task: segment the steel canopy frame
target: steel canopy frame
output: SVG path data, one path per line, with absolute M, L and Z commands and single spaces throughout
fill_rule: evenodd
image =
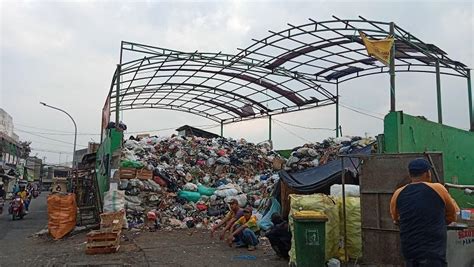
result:
M 395 72 L 402 72 L 436 73 L 439 121 L 441 124 L 441 97 L 440 74 L 468 78 L 468 94 L 471 98 L 470 76 L 469 68 L 461 62 L 450 59 L 444 51 L 432 44 L 427 44 L 393 23 L 368 20 L 362 17 L 358 19 L 343 20 L 334 16 L 333 20 L 317 22 L 311 19 L 305 24 L 297 26 L 289 24 L 288 28 L 279 32 L 270 31 L 270 35 L 262 39 L 253 39 L 254 43 L 235 55 L 219 53 L 185 52 L 129 42 L 122 42 L 121 46 L 120 61 L 113 78 L 109 94 L 112 104 L 112 111 L 133 109 L 150 108 L 176 110 L 201 116 L 221 123 L 221 130 L 223 124 L 280 114 L 329 105 L 336 104 L 336 129 L 339 129 L 338 112 L 339 94 L 339 84 L 358 78 L 371 75 L 386 73 L 390 73 L 391 110 L 395 111 Z M 369 38 L 376 39 L 392 35 L 395 39 L 392 56 L 391 65 L 387 66 L 367 55 L 365 47 L 357 31 L 363 31 Z M 471 130 L 474 130 L 474 112 L 471 99 L 469 100 Z
M 229 61 L 236 56 L 217 53 L 183 52 L 122 41 L 121 62 L 126 52 L 132 53 L 132 60 L 122 63 L 115 73 L 111 86 L 110 95 L 112 102 L 112 111 L 129 109 L 146 108 L 172 109 L 199 115 L 224 124 L 234 122 L 333 104 L 335 103 L 335 95 L 313 80 L 306 79 L 279 68 L 273 71 L 263 68 L 262 63 L 247 59 L 239 61 Z M 117 84 L 117 77 L 121 78 Z
M 438 109 L 438 122 L 442 124 L 441 93 L 440 74 L 466 78 L 468 82 L 470 129 L 474 132 L 474 110 L 471 97 L 472 97 L 469 68 L 461 62 L 450 59 L 444 51 L 432 44 L 427 44 L 392 22 L 370 21 L 360 16 L 359 19 L 340 19 L 334 16 L 332 20 L 318 22 L 309 18 L 309 23 L 297 26 L 289 24 L 287 29 L 278 32 L 270 31 L 270 35 L 262 39 L 253 39 L 254 43 L 248 47 L 240 50 L 236 57 L 241 58 L 251 57 L 266 63 L 265 67 L 271 70 L 277 67 L 286 69 L 290 72 L 295 72 L 307 78 L 323 84 L 334 84 L 338 93 L 339 84 L 353 79 L 376 74 L 389 73 L 390 79 L 391 111 L 395 111 L 395 72 L 408 72 L 431 73 L 436 74 Z M 365 47 L 359 35 L 360 30 L 372 39 L 384 38 L 390 35 L 394 37 L 395 41 L 392 50 L 392 59 L 389 67 L 367 55 Z M 336 109 L 336 120 L 338 120 L 338 103 Z M 336 122 L 337 130 L 340 122 Z

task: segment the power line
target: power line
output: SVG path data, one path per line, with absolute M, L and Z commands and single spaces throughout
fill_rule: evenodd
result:
M 30 128 L 34 129 L 43 130 L 49 131 L 55 133 L 63 133 L 70 134 L 74 135 L 74 132 L 67 131 L 55 130 L 57 129 L 43 128 L 39 127 L 31 126 L 24 124 L 18 123 L 14 123 L 23 127 Z M 78 132 L 78 135 L 99 135 L 101 134 L 93 133 L 82 133 Z M 47 134 L 51 134 L 49 133 L 44 133 Z
M 383 121 L 385 119 L 369 114 L 362 111 L 357 110 L 353 108 L 340 104 L 343 107 L 350 110 L 360 114 L 368 116 L 373 118 L 378 119 Z
M 295 127 L 311 130 L 322 130 L 335 131 L 335 129 L 328 128 L 314 127 L 309 127 L 298 125 L 293 124 L 285 122 L 272 118 L 272 120 L 274 120 L 283 124 L 284 124 Z
M 43 132 L 27 131 L 30 133 L 40 134 L 44 134 L 58 136 L 72 136 L 76 134 L 72 133 L 65 133 L 47 132 Z M 79 133 L 76 135 L 81 136 L 79 135 L 88 136 L 92 136 L 92 135 L 96 136 L 100 136 L 100 134 L 84 133 Z M 25 131 L 26 130 L 22 129 L 16 127 L 15 130 L 21 131 Z
M 20 130 L 17 131 L 25 133 L 35 136 L 49 140 L 62 143 L 72 145 L 74 144 L 67 142 L 60 140 L 55 139 L 47 137 L 41 135 L 26 131 Z M 79 145 L 77 146 L 87 147 L 89 147 L 84 145 Z
M 301 137 L 295 133 L 291 131 L 279 123 L 278 122 L 274 122 L 278 125 L 291 134 L 296 137 L 306 142 L 310 143 L 312 142 L 308 140 L 302 137 Z
M 67 154 L 72 155 L 72 153 L 71 152 L 61 151 L 55 150 L 41 149 L 35 148 L 31 148 L 31 151 L 45 152 L 52 153 L 63 154 Z
M 59 144 L 47 142 L 37 141 L 32 141 L 32 143 L 37 144 L 37 143 L 42 144 L 51 145 L 55 146 L 68 147 L 68 148 L 72 145 Z
M 33 134 L 40 134 L 55 135 L 59 136 L 74 135 L 74 133 L 73 132 L 61 131 L 52 129 L 44 128 L 29 126 L 22 124 L 17 123 L 17 124 L 27 128 L 37 129 L 41 130 L 52 131 L 50 132 L 43 132 L 27 131 L 23 129 L 17 128 L 15 128 L 19 131 L 25 132 Z M 124 133 L 129 134 L 137 134 L 147 132 L 154 132 L 170 130 L 174 130 L 181 126 L 173 126 L 175 127 L 163 128 L 159 129 L 143 130 L 129 132 L 127 131 Z M 197 125 L 195 126 L 191 125 L 191 127 L 208 127 L 202 129 L 209 129 L 214 128 L 219 126 L 221 124 L 208 124 L 206 125 Z M 83 135 L 92 136 L 92 135 L 96 136 L 100 136 L 102 134 L 92 133 L 79 133 L 78 131 L 77 135 Z
M 384 114 L 376 112 L 369 110 L 359 107 L 347 104 L 348 103 L 341 102 L 339 103 L 343 106 L 349 107 L 362 111 L 378 115 L 383 117 L 384 116 L 387 114 Z

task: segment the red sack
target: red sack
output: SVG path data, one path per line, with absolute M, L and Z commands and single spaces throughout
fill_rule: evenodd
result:
M 155 175 L 153 178 L 154 182 L 155 182 L 161 186 L 163 187 L 167 187 L 168 185 L 166 181 L 159 176 Z
M 199 211 L 203 211 L 207 210 L 208 207 L 204 204 L 197 204 L 196 207 Z

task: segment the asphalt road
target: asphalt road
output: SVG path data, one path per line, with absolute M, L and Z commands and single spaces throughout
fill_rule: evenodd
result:
M 31 246 L 31 241 L 29 237 L 47 226 L 47 207 L 46 200 L 48 192 L 43 192 L 37 198 L 32 200 L 29 213 L 21 220 L 12 221 L 11 215 L 8 214 L 8 209 L 9 201 L 6 202 L 3 213 L 0 217 L 0 266 L 4 266 L 7 263 L 12 262 L 13 258 L 21 256 L 21 252 Z M 21 260 L 16 259 L 16 263 L 21 263 Z
M 44 192 L 32 202 L 30 212 L 23 220 L 13 221 L 6 211 L 0 217 L 0 267 L 8 266 L 32 266 L 36 267 L 75 266 L 105 266 L 109 267 L 122 266 L 237 266 L 283 267 L 288 266 L 287 262 L 278 259 L 269 245 L 268 241 L 262 241 L 257 250 L 249 252 L 245 249 L 230 248 L 227 244 L 215 238 L 211 239 L 208 230 L 187 229 L 181 230 L 151 232 L 145 231 L 123 231 L 119 252 L 112 254 L 87 255 L 85 251 L 86 245 L 86 232 L 69 235 L 60 240 L 54 240 L 48 235 L 32 237 L 32 235 L 45 228 L 47 224 L 47 210 L 46 199 L 49 192 Z

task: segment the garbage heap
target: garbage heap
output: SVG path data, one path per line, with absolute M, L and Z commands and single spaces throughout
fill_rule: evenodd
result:
M 159 137 L 147 137 L 140 140 L 130 139 L 125 142 L 121 157 L 119 190 L 125 190 L 125 205 L 129 228 L 140 228 L 144 226 L 169 229 L 178 228 L 206 228 L 217 220 L 223 214 L 227 211 L 226 202 L 232 198 L 237 199 L 241 207 L 248 205 L 257 208 L 271 192 L 274 185 L 279 178 L 274 167 L 274 161 L 284 162 L 276 152 L 272 151 L 269 143 L 264 143 L 257 145 L 247 142 L 243 139 L 237 140 L 221 138 L 210 139 L 195 137 L 172 136 L 167 138 Z
M 291 155 L 286 162 L 285 170 L 297 171 L 326 164 L 328 162 L 336 159 L 338 154 L 348 154 L 372 144 L 375 146 L 375 140 L 370 137 L 363 138 L 361 137 L 355 136 L 353 137 L 348 137 L 328 138 L 321 142 L 309 143 L 302 146 L 296 147 L 293 149 Z

